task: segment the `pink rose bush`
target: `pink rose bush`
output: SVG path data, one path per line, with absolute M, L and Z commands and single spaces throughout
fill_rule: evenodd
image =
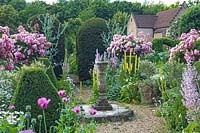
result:
M 190 32 L 186 33 L 183 33 L 180 38 L 179 38 L 181 42 L 176 46 L 170 49 L 170 56 L 169 60 L 171 60 L 178 56 L 179 55 L 183 55 L 185 60 L 187 61 L 185 62 L 193 62 L 200 59 L 200 51 L 196 48 L 198 48 L 197 43 L 198 40 L 200 40 L 200 37 L 198 31 L 194 29 L 191 29 Z
M 134 56 L 135 55 L 143 56 L 149 53 L 151 53 L 153 52 L 152 47 L 152 43 L 150 41 L 146 41 L 148 40 L 146 36 L 141 32 L 140 32 L 137 37 L 132 34 L 126 36 L 126 35 L 123 36 L 121 35 L 116 34 L 113 36 L 113 40 L 110 45 L 107 49 L 108 52 L 112 53 L 121 54 L 125 51 L 128 52 L 130 52 L 131 48 Z
M 49 42 L 47 42 L 46 37 L 42 34 L 35 33 L 31 33 L 25 30 L 24 27 L 20 26 L 18 28 L 18 33 L 16 34 L 10 35 L 10 31 L 9 27 L 4 27 L 0 26 L 0 33 L 2 33 L 2 35 L 0 39 L 0 63 L 1 69 L 10 70 L 14 69 L 16 65 L 17 66 L 18 66 L 22 64 L 28 64 L 31 60 L 36 59 L 36 58 L 45 56 L 45 51 L 51 47 L 51 43 Z

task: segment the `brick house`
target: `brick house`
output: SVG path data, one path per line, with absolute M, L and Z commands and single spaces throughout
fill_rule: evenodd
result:
M 137 35 L 137 33 L 143 31 L 145 34 L 150 36 L 150 38 L 159 38 L 164 37 L 166 36 L 170 26 L 172 22 L 173 22 L 179 18 L 186 9 L 187 7 L 186 3 L 185 1 L 182 5 L 176 8 L 175 8 L 160 12 L 155 15 L 139 15 L 131 14 L 130 18 L 128 22 L 127 29 L 127 34 L 131 34 L 132 33 L 135 35 Z

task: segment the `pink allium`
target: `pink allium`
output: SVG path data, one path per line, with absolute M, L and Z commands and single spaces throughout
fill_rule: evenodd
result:
M 74 113 L 80 113 L 81 109 L 79 106 L 76 106 L 73 110 Z
M 48 99 L 43 97 L 44 98 L 39 98 L 37 102 L 38 105 L 40 109 L 47 109 L 48 107 L 48 105 L 51 100 L 52 99 Z
M 63 103 L 67 103 L 69 100 L 69 98 L 65 97 L 63 97 L 62 100 Z
M 90 109 L 92 110 L 89 110 L 89 112 L 91 115 L 95 115 L 97 112 L 98 111 L 94 109 Z
M 59 89 L 58 94 L 60 97 L 64 97 L 66 93 L 65 94 L 65 90 L 60 90 Z
M 15 106 L 13 105 L 9 105 L 8 109 L 10 110 L 14 110 L 15 108 Z

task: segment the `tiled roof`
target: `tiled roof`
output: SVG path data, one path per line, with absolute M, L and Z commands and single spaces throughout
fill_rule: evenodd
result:
M 155 29 L 160 28 L 169 27 L 171 22 L 172 22 L 180 10 L 182 8 L 180 7 L 176 8 L 175 8 L 164 11 L 159 12 L 157 15 L 158 17 L 156 21 L 155 22 L 154 27 Z
M 155 20 L 156 22 L 157 16 L 155 15 L 133 15 L 135 22 L 138 28 L 153 28 L 154 26 Z

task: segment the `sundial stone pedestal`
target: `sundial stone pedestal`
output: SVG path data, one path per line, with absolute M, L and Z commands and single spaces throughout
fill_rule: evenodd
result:
M 96 64 L 95 64 L 97 68 L 98 78 L 98 84 L 99 94 L 99 98 L 97 102 L 93 107 L 95 109 L 99 111 L 103 111 L 104 109 L 104 111 L 108 110 L 112 110 L 113 109 L 111 105 L 110 103 L 109 105 L 106 94 L 107 93 L 106 80 L 105 70 L 107 66 L 108 62 L 104 61 L 98 61 L 100 62 L 96 62 Z

